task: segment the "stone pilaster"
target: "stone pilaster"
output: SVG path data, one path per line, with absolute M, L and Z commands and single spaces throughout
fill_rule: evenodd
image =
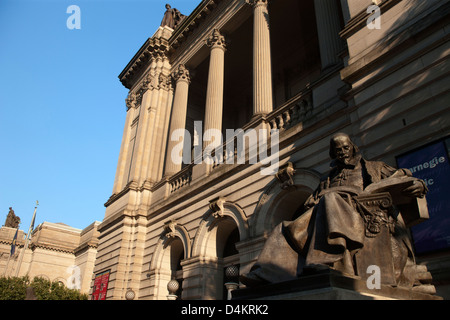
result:
M 182 164 L 180 163 L 175 163 L 172 158 L 172 151 L 176 145 L 184 142 L 182 141 L 172 141 L 171 137 L 173 132 L 178 129 L 185 129 L 187 110 L 188 95 L 190 80 L 190 76 L 189 72 L 184 65 L 179 65 L 178 70 L 172 75 L 176 81 L 175 95 L 173 103 L 168 141 L 168 146 L 166 154 L 165 169 L 165 176 L 170 176 L 181 170 Z
M 224 56 L 226 48 L 226 44 L 224 36 L 220 32 L 216 28 L 206 42 L 211 49 L 210 56 L 210 61 L 206 99 L 205 114 L 204 131 L 205 147 L 209 145 L 212 146 L 216 146 L 222 142 L 220 141 L 211 141 L 208 129 L 215 129 L 221 132 L 222 128 L 223 101 L 224 87 Z
M 268 0 L 246 0 L 247 3 L 253 6 L 254 14 L 254 25 L 253 48 L 253 116 L 270 113 L 273 109 L 272 80 L 271 58 L 269 21 L 268 4 Z

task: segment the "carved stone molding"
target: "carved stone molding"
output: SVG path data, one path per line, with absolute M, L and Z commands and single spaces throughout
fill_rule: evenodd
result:
M 282 189 L 286 189 L 289 187 L 294 185 L 293 177 L 296 171 L 293 164 L 294 163 L 288 162 L 287 166 L 281 169 L 277 172 L 276 177 L 279 181 Z
M 178 222 L 174 220 L 170 220 L 172 221 L 169 221 L 164 224 L 164 228 L 166 232 L 166 234 L 165 234 L 167 238 L 174 238 L 175 236 L 176 228 L 178 224 Z
M 209 206 L 212 212 L 213 217 L 217 219 L 223 217 L 224 213 L 224 204 L 226 200 L 224 197 L 221 197 L 211 200 Z

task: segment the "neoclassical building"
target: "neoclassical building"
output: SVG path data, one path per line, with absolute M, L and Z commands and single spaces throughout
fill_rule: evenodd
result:
M 281 221 L 292 219 L 301 212 L 303 203 L 318 185 L 320 177 L 329 170 L 329 137 L 338 131 L 349 133 L 367 159 L 383 161 L 393 166 L 410 153 L 433 143 L 447 143 L 450 130 L 449 26 L 448 22 L 449 1 L 435 0 L 343 0 L 339 1 L 323 0 L 204 0 L 174 28 L 163 24 L 144 44 L 118 77 L 129 92 L 126 102 L 126 119 L 112 194 L 106 203 L 105 217 L 98 227 L 99 241 L 93 278 L 105 273 L 109 275 L 106 299 L 167 299 L 169 280 L 176 279 L 180 286 L 177 294 L 180 299 L 226 299 L 224 269 L 236 265 L 242 273 L 247 272 L 256 260 L 271 230 Z M 448 243 L 422 251 L 418 257 L 433 273 L 439 293 L 448 281 L 449 247 Z
M 11 257 L 11 246 L 17 229 L 6 226 L 0 227 L 0 277 L 28 276 L 31 281 L 35 277 L 42 277 L 48 280 L 59 282 L 70 288 L 77 288 L 82 293 L 91 293 L 91 282 L 97 250 L 98 238 L 97 228 L 100 222 L 95 221 L 82 230 L 60 223 L 42 222 L 31 233 L 27 243 L 26 236 L 23 230 L 18 230 L 15 251 Z

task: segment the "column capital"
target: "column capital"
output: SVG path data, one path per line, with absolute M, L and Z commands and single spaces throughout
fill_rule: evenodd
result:
M 269 0 L 245 0 L 246 3 L 254 7 L 261 6 L 259 5 L 267 6 L 269 4 Z
M 130 109 L 136 107 L 136 95 L 134 93 L 130 92 L 125 100 L 127 108 L 128 111 Z
M 144 92 L 151 89 L 154 89 L 154 76 L 150 73 L 146 75 L 142 81 L 141 88 L 142 91 Z
M 180 81 L 184 81 L 188 83 L 190 83 L 190 73 L 188 69 L 186 68 L 184 64 L 180 64 L 178 67 L 178 68 L 172 75 L 176 82 Z
M 206 41 L 207 46 L 211 48 L 220 48 L 224 50 L 226 49 L 226 47 L 227 43 L 224 35 L 220 33 L 221 32 L 217 29 L 214 29 L 214 30 L 210 37 L 207 38 Z
M 170 77 L 162 73 L 159 76 L 159 88 L 161 89 L 170 90 L 172 88 L 171 85 L 171 81 Z

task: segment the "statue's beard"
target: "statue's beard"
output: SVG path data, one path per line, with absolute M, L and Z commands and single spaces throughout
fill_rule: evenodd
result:
M 346 165 L 349 165 L 351 163 L 351 159 L 353 159 L 349 156 L 344 156 L 340 158 L 339 157 L 339 161 Z
M 358 155 L 344 155 L 337 158 L 337 161 L 346 166 L 355 166 L 361 157 L 357 154 Z

